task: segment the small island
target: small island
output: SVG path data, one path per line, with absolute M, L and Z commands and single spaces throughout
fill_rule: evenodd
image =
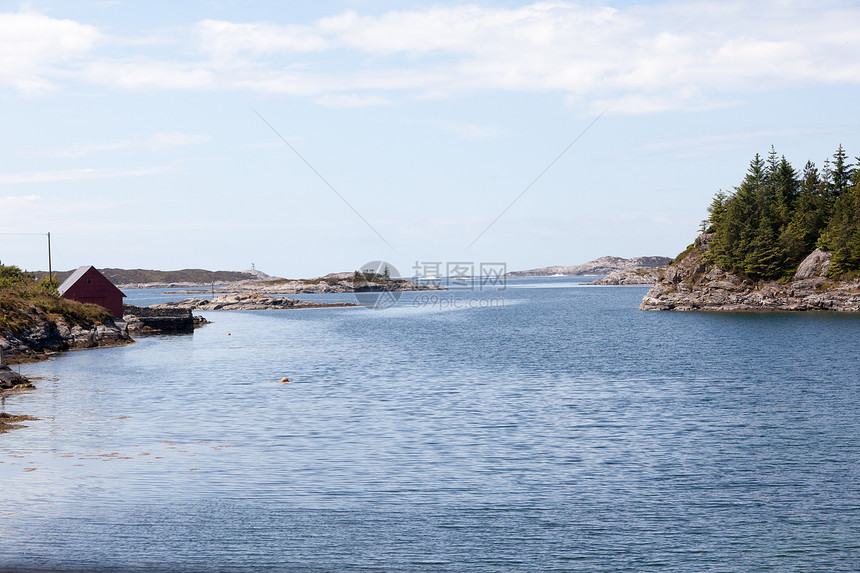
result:
M 657 282 L 645 296 L 640 306 L 640 310 L 777 311 L 800 311 L 811 310 L 860 312 L 860 169 L 853 168 L 841 144 L 820 172 L 810 160 L 800 173 L 772 149 L 766 160 L 756 154 L 742 183 L 730 194 L 718 193 L 711 203 L 699 237 L 661 272 Z

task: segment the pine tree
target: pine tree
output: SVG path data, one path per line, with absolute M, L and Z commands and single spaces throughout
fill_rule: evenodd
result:
M 851 184 L 852 174 L 851 164 L 846 162 L 847 156 L 841 144 L 833 156 L 834 160 L 833 164 L 833 168 L 830 174 L 830 193 L 834 200 L 838 200 L 842 195 L 846 188 Z
M 766 161 L 756 155 L 740 185 L 731 194 L 717 193 L 708 209 L 709 217 L 703 223 L 703 229 L 714 234 L 705 259 L 728 271 L 743 274 L 753 279 L 773 279 L 791 276 L 801 262 L 817 245 L 833 253 L 829 274 L 836 277 L 860 274 L 860 170 L 852 167 L 841 144 L 831 158 L 826 159 L 821 173 L 811 161 L 806 163 L 801 178 L 784 156 L 778 156 L 773 146 Z

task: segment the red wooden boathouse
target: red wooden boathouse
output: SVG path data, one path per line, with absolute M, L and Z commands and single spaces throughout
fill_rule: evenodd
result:
M 92 266 L 81 266 L 59 286 L 59 292 L 63 298 L 85 303 L 95 304 L 104 307 L 113 313 L 114 318 L 121 318 L 123 314 L 123 299 L 126 295 L 99 271 Z

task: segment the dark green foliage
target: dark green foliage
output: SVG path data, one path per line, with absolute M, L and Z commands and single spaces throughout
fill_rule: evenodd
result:
M 21 270 L 18 266 L 12 266 L 0 265 L 0 289 L 9 288 L 17 288 L 30 286 L 34 279 L 32 274 Z
M 714 234 L 706 259 L 726 270 L 755 279 L 783 279 L 792 275 L 801 261 L 817 246 L 833 252 L 833 260 L 829 275 L 836 277 L 860 271 L 860 175 L 847 160 L 847 155 L 840 144 L 831 161 L 827 160 L 822 173 L 809 161 L 800 175 L 784 157 L 778 157 L 773 147 L 765 162 L 758 153 L 751 162 L 745 178 L 732 194 L 718 193 L 708 209 L 709 217 L 704 223 L 704 229 Z

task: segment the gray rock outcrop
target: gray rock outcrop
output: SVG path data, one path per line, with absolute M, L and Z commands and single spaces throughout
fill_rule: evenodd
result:
M 830 265 L 832 254 L 817 248 L 799 265 L 794 277 L 795 280 L 801 280 L 819 277 L 824 277 Z

